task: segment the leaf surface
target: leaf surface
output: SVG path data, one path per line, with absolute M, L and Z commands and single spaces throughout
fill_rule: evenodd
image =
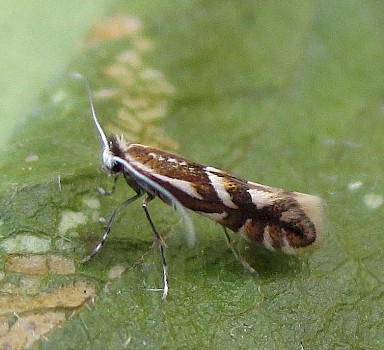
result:
M 123 133 L 129 141 L 147 143 L 176 152 L 190 159 L 224 169 L 240 177 L 277 187 L 320 195 L 326 202 L 327 226 L 319 248 L 296 257 L 269 253 L 240 240 L 235 243 L 260 274 L 256 278 L 246 274 L 228 249 L 219 226 L 193 214 L 198 241 L 192 248 L 186 245 L 185 229 L 171 209 L 159 201 L 150 204 L 151 217 L 166 239 L 170 289 L 167 303 L 162 306 L 159 292 L 149 290 L 161 287 L 161 264 L 157 248 L 152 243 L 150 228 L 138 203 L 131 205 L 117 220 L 105 246 L 97 257 L 84 266 L 78 262 L 92 249 L 102 231 L 98 218 L 108 216 L 112 209 L 133 193 L 121 180 L 113 197 L 100 197 L 95 190 L 99 185 L 108 189 L 113 183 L 98 168 L 99 148 L 96 132 L 89 117 L 85 90 L 81 83 L 65 77 L 43 96 L 40 111 L 26 120 L 3 155 L 1 165 L 1 227 L 4 267 L 3 290 L 19 295 L 30 278 L 9 269 L 9 256 L 20 255 L 57 255 L 74 260 L 75 273 L 61 275 L 48 270 L 40 275 L 35 293 L 63 293 L 57 286 L 80 281 L 86 283 L 84 291 L 95 297 L 94 303 L 64 304 L 64 309 L 75 312 L 35 347 L 50 349 L 188 348 L 283 349 L 376 349 L 383 346 L 383 239 L 381 218 L 383 213 L 383 93 L 382 74 L 384 67 L 382 39 L 384 7 L 374 2 L 263 2 L 194 1 L 168 6 L 159 0 L 155 11 L 142 4 L 119 6 L 113 21 L 101 21 L 68 68 L 68 72 L 81 71 L 91 82 L 101 124 L 110 132 Z

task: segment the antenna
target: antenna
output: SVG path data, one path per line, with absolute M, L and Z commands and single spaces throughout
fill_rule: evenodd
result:
M 71 72 L 71 77 L 76 79 L 80 79 L 83 81 L 87 91 L 90 107 L 91 116 L 97 129 L 104 150 L 108 149 L 109 147 L 107 138 L 98 121 L 95 110 L 94 105 L 94 101 L 90 85 L 88 81 L 81 73 L 76 72 L 72 73 Z

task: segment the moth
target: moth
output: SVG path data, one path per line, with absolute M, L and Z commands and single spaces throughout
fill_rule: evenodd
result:
M 122 175 L 129 186 L 134 190 L 135 194 L 114 210 L 108 221 L 104 232 L 99 242 L 85 261 L 97 254 L 107 238 L 116 215 L 133 202 L 144 196 L 142 206 L 160 250 L 163 273 L 162 299 L 166 298 L 168 291 L 168 276 L 164 241 L 154 224 L 147 208 L 148 203 L 157 197 L 167 204 L 172 206 L 186 218 L 186 208 L 198 213 L 218 223 L 223 227 L 227 244 L 241 264 L 252 273 L 257 273 L 232 245 L 227 229 L 243 236 L 252 242 L 259 244 L 272 251 L 277 250 L 290 254 L 301 248 L 313 245 L 318 239 L 322 224 L 322 202 L 319 197 L 303 193 L 286 191 L 282 189 L 268 186 L 241 179 L 217 168 L 196 163 L 174 154 L 141 144 L 130 144 L 124 141 L 123 137 L 114 136 L 107 138 L 97 119 L 91 90 L 88 81 L 80 74 L 75 72 L 74 77 L 82 79 L 87 89 L 91 115 L 99 135 L 102 147 L 102 166 L 109 173 L 116 176 Z

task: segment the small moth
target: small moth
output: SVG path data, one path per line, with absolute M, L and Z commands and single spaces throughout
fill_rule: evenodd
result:
M 102 143 L 102 165 L 107 172 L 115 176 L 122 175 L 136 194 L 129 198 L 113 211 L 99 242 L 85 261 L 96 255 L 105 242 L 115 218 L 126 206 L 143 196 L 142 206 L 159 246 L 162 261 L 163 275 L 162 299 L 166 298 L 168 291 L 168 280 L 164 241 L 154 225 L 146 205 L 156 197 L 178 210 L 183 216 L 187 216 L 185 208 L 192 210 L 218 223 L 223 227 L 227 244 L 241 264 L 252 273 L 257 273 L 234 248 L 227 232 L 227 228 L 270 250 L 280 250 L 291 255 L 298 249 L 309 246 L 317 241 L 322 223 L 322 203 L 319 197 L 303 193 L 286 191 L 282 189 L 263 185 L 238 178 L 214 167 L 202 165 L 173 154 L 146 145 L 126 143 L 122 137 L 114 136 L 107 138 L 97 119 L 90 87 L 86 79 L 79 72 L 72 75 L 83 80 L 87 89 L 91 115 Z

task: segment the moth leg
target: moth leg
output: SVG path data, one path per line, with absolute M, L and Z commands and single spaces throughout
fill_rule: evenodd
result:
M 166 245 L 163 239 L 156 229 L 151 218 L 147 209 L 147 204 L 155 197 L 148 195 L 144 200 L 142 206 L 147 218 L 149 222 L 159 247 L 162 262 L 163 276 L 163 289 L 162 300 L 165 300 L 167 296 L 168 292 L 168 282 L 167 267 L 167 263 L 165 255 L 165 251 Z
M 92 257 L 96 255 L 104 244 L 106 240 L 107 236 L 111 230 L 112 224 L 117 214 L 118 214 L 127 206 L 133 202 L 137 199 L 142 196 L 142 193 L 137 193 L 136 195 L 128 199 L 116 208 L 113 211 L 110 217 L 109 218 L 103 234 L 100 239 L 98 243 L 94 248 L 90 255 L 89 255 L 81 261 L 83 262 L 83 263 L 90 260 Z
M 227 231 L 226 227 L 223 226 L 225 235 L 226 242 L 228 246 L 231 250 L 236 258 L 243 266 L 246 270 L 247 270 L 252 274 L 256 275 L 258 273 L 257 272 L 244 258 L 235 248 L 232 243 L 229 235 Z
M 117 180 L 119 177 L 120 176 L 116 175 L 115 174 L 113 184 L 111 189 L 109 190 L 105 190 L 104 188 L 100 187 L 97 188 L 98 193 L 102 195 L 107 196 L 111 195 L 115 192 Z

